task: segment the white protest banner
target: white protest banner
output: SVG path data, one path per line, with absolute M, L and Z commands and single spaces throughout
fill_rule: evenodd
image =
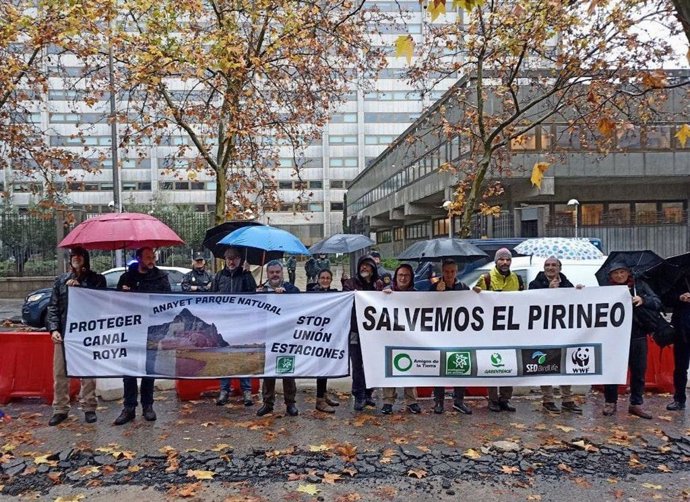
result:
M 348 340 L 353 293 L 309 294 L 201 294 L 193 295 L 140 293 L 70 288 L 65 339 L 65 350 L 68 375 L 81 377 L 148 376 L 159 378 L 213 378 L 227 376 L 334 377 L 348 375 Z
M 439 292 L 356 292 L 355 301 L 367 386 L 374 387 L 419 386 L 468 386 L 594 384 L 623 384 L 626 379 L 632 316 L 631 297 L 626 286 L 548 289 L 518 292 L 487 292 L 461 291 Z

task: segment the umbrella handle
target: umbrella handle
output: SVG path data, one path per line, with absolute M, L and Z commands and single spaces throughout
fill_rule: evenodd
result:
M 263 249 L 262 255 L 261 266 L 260 275 L 260 279 L 259 284 L 262 284 L 263 282 L 263 272 L 265 260 L 266 251 L 264 250 Z

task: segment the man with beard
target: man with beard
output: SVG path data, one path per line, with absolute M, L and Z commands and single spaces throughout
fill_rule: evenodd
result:
M 271 260 L 266 266 L 267 282 L 258 288 L 257 291 L 262 293 L 291 294 L 300 292 L 299 289 L 290 283 L 284 281 L 283 274 L 283 264 L 278 260 Z M 263 416 L 273 411 L 275 396 L 275 390 L 276 378 L 264 378 L 263 381 L 262 391 L 263 405 L 257 412 L 257 416 Z M 299 413 L 295 403 L 296 401 L 296 387 L 295 378 L 282 378 L 284 398 L 287 416 L 297 416 Z
M 50 301 L 47 308 L 46 324 L 54 345 L 53 371 L 54 385 L 53 414 L 49 422 L 49 426 L 56 426 L 67 418 L 70 406 L 69 391 L 69 381 L 66 375 L 66 371 L 63 345 L 63 336 L 65 332 L 67 312 L 68 287 L 77 287 L 106 289 L 106 281 L 104 276 L 90 270 L 90 254 L 80 246 L 70 251 L 70 263 L 71 271 L 58 277 L 55 282 Z M 97 401 L 95 393 L 96 385 L 96 380 L 92 378 L 83 378 L 81 382 L 81 404 L 87 423 L 93 423 L 97 421 L 96 413 Z
M 231 293 L 254 293 L 256 290 L 256 283 L 250 271 L 243 268 L 242 265 L 241 250 L 234 247 L 230 247 L 224 251 L 225 267 L 216 273 L 210 287 L 210 292 Z M 220 378 L 220 392 L 216 404 L 220 406 L 227 404 L 231 391 L 231 379 L 227 378 Z M 248 378 L 240 378 L 240 386 L 242 391 L 244 404 L 246 406 L 251 406 L 254 404 L 251 391 L 251 380 Z
M 499 292 L 504 291 L 521 291 L 525 289 L 522 279 L 518 274 L 511 272 L 510 268 L 512 261 L 512 253 L 506 248 L 500 248 L 495 255 L 495 267 L 487 274 L 482 275 L 473 289 L 478 292 L 483 290 Z M 506 411 L 515 412 L 516 408 L 509 403 L 513 393 L 513 386 L 503 386 L 498 388 L 494 387 L 489 387 L 489 410 L 496 412 Z
M 152 247 L 143 247 L 136 251 L 137 262 L 131 266 L 119 279 L 117 289 L 123 291 L 160 293 L 172 292 L 168 275 L 155 266 L 155 255 Z M 137 405 L 137 397 L 140 392 L 144 420 L 155 421 L 157 417 L 153 407 L 154 378 L 144 376 L 141 380 L 141 386 L 138 390 L 136 377 L 124 376 L 123 380 L 124 384 L 124 406 L 122 412 L 114 421 L 114 425 L 123 425 L 135 419 L 135 412 Z M 147 359 L 147 369 L 150 363 Z

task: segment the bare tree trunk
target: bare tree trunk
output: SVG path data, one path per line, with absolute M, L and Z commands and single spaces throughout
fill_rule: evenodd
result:
M 676 15 L 682 25 L 689 43 L 690 41 L 690 0 L 672 0 L 676 10 Z
M 471 235 L 471 230 L 472 218 L 486 173 L 490 164 L 491 156 L 490 147 L 485 151 L 484 155 L 478 164 L 475 176 L 472 182 L 471 188 L 464 202 L 459 233 L 459 238 L 469 238 Z
M 226 221 L 226 200 L 228 184 L 226 169 L 224 165 L 218 165 L 216 172 L 216 181 L 217 185 L 215 193 L 215 225 L 218 225 Z

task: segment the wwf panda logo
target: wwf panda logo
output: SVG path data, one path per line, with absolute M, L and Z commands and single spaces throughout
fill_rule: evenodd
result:
M 586 367 L 589 365 L 590 357 L 590 347 L 579 347 L 571 354 L 571 359 L 574 365 L 581 367 Z

